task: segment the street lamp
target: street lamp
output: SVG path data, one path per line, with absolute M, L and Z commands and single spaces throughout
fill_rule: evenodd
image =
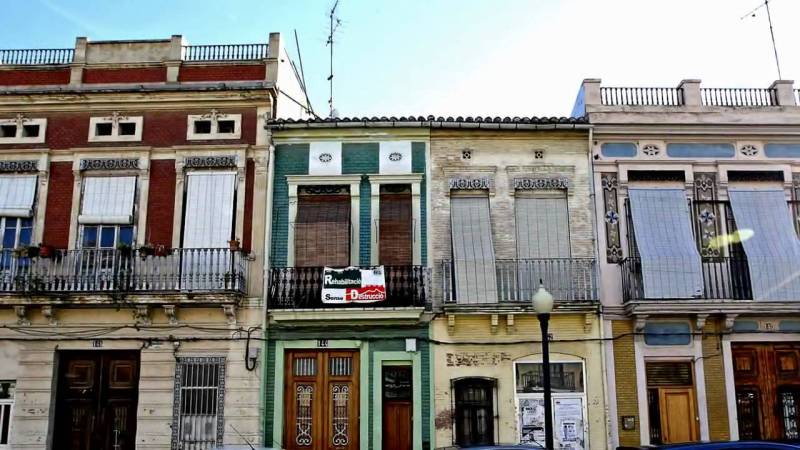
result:
M 552 401 L 549 354 L 549 344 L 548 325 L 554 302 L 553 296 L 544 288 L 542 280 L 540 279 L 539 287 L 533 298 L 533 307 L 537 314 L 540 325 L 542 337 L 542 362 L 544 397 L 545 423 L 545 448 L 549 450 L 554 450 L 552 414 Z

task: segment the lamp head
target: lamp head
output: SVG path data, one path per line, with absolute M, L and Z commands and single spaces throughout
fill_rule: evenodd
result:
M 550 293 L 544 288 L 541 278 L 540 281 L 539 287 L 533 298 L 533 307 L 535 311 L 539 314 L 549 314 L 553 309 L 554 303 L 554 299 L 551 293 Z

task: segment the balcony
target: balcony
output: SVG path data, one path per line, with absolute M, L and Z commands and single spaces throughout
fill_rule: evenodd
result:
M 701 268 L 703 283 L 702 294 L 694 298 L 682 299 L 648 298 L 645 293 L 643 283 L 641 262 L 639 258 L 626 258 L 620 264 L 622 279 L 623 302 L 633 302 L 651 300 L 749 300 L 753 299 L 747 260 L 743 257 L 715 257 L 711 258 L 704 258 L 701 263 Z
M 122 250 L 118 249 L 89 249 L 54 251 L 51 256 L 33 256 L 23 250 L 1 250 L 0 255 L 0 292 L 10 294 L 18 293 L 37 294 L 102 293 L 141 293 L 221 293 L 242 294 L 246 293 L 246 277 L 249 261 L 242 252 L 218 249 L 174 249 L 157 254 L 143 249 Z
M 588 304 L 598 300 L 596 272 L 596 261 L 592 258 L 550 258 L 546 259 L 529 259 L 495 260 L 497 299 L 488 303 L 501 303 L 523 306 L 529 306 L 541 280 L 545 287 L 554 297 L 557 303 L 571 303 Z M 453 261 L 446 260 L 441 263 L 443 278 L 443 300 L 445 304 L 459 304 Z
M 429 269 L 422 266 L 384 266 L 387 299 L 383 301 L 372 303 L 355 303 L 335 304 L 323 303 L 322 296 L 323 267 L 285 267 L 271 268 L 269 274 L 268 307 L 273 310 L 316 309 L 390 308 L 427 307 L 429 303 Z

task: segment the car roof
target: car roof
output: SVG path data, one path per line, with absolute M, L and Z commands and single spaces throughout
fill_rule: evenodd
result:
M 763 441 L 728 441 L 724 442 L 709 442 L 687 443 L 656 446 L 657 449 L 668 450 L 693 449 L 712 450 L 743 449 L 741 450 L 760 449 L 767 450 L 771 449 L 776 450 L 795 450 L 800 449 L 800 445 L 794 443 L 790 443 Z

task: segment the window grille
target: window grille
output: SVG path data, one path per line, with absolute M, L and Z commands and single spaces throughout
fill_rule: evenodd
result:
M 222 443 L 224 428 L 223 412 L 225 384 L 225 357 L 185 357 L 178 359 L 175 375 L 172 450 L 212 450 Z
M 12 448 L 9 446 L 11 427 L 11 420 L 16 387 L 16 381 L 0 381 L 0 448 L 1 450 Z

